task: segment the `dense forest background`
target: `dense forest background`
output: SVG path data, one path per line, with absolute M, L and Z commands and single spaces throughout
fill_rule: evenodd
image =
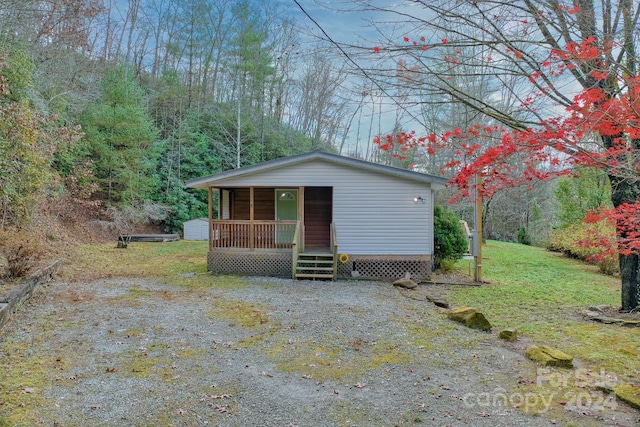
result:
M 34 1 L 10 0 L 0 4 L 0 66 L 2 90 L 0 206 L 2 210 L 1 225 L 27 226 L 40 206 L 67 220 L 81 219 L 80 210 L 116 205 L 140 205 L 147 199 L 173 208 L 165 223 L 168 232 L 179 230 L 183 220 L 206 215 L 205 195 L 184 189 L 184 180 L 311 150 L 335 150 L 344 131 L 341 122 L 348 103 L 337 95 L 344 78 L 319 51 L 299 46 L 295 29 L 275 6 L 244 1 L 131 1 L 127 3 L 95 0 Z
M 183 221 L 206 215 L 206 194 L 183 187 L 188 179 L 312 150 L 328 151 L 440 175 L 442 165 L 460 153 L 443 151 L 431 156 L 419 149 L 400 153 L 372 149 L 375 135 L 403 131 L 399 104 L 381 99 L 375 86 L 353 67 L 353 59 L 365 53 L 356 49 L 348 59 L 326 40 L 313 38 L 301 22 L 294 23 L 279 3 L 242 0 L 28 0 L 3 0 L 0 4 L 0 202 L 0 229 L 41 227 L 43 223 L 85 224 L 104 216 L 111 206 L 141 207 L 150 202 L 170 207 L 170 214 L 159 224 L 167 231 L 181 231 Z M 545 182 L 502 190 L 483 202 L 486 238 L 538 244 L 547 243 L 550 230 L 573 214 L 579 221 L 583 213 L 607 200 L 606 180 L 601 176 L 585 176 L 582 181 Z M 449 130 L 454 122 L 465 122 L 466 112 L 444 101 L 438 109 L 420 112 L 433 130 Z M 471 200 L 463 200 L 449 207 L 471 223 L 474 217 Z M 403 98 L 402 84 L 410 70 L 400 60 L 396 66 L 396 98 Z M 397 116 L 395 123 L 382 120 L 389 111 Z M 452 194 L 446 191 L 439 195 L 444 206 Z M 587 201 L 580 193 L 598 188 Z

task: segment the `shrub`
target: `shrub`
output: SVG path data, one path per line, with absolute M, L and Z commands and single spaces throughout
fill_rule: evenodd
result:
M 437 204 L 434 208 L 434 243 L 435 247 L 434 256 L 434 266 L 437 270 L 443 267 L 447 260 L 454 261 L 459 260 L 466 253 L 468 244 L 467 238 L 460 225 L 460 218 L 454 213 L 446 210 Z
M 518 231 L 517 236 L 517 242 L 521 244 L 530 246 L 531 244 L 531 239 L 527 230 L 525 227 L 521 227 Z
M 563 228 L 552 231 L 548 242 L 547 249 L 556 252 L 561 252 L 570 257 L 596 263 L 602 273 L 611 275 L 617 273 L 619 269 L 615 236 L 615 229 L 608 221 L 603 220 L 593 223 L 586 223 L 582 222 L 573 224 Z
M 14 279 L 24 277 L 43 259 L 46 254 L 46 249 L 41 236 L 36 233 L 27 231 L 23 229 L 10 229 L 8 230 L 0 230 L 0 256 L 3 260 L 0 266 L 0 277 L 4 277 L 10 279 Z
M 450 273 L 454 271 L 455 267 L 456 259 L 448 258 L 446 258 L 441 260 L 437 268 L 440 273 Z

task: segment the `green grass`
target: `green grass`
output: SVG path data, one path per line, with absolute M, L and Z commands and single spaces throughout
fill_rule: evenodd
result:
M 519 334 L 534 341 L 554 346 L 577 358 L 585 367 L 596 370 L 603 369 L 622 378 L 637 376 L 640 372 L 640 331 L 613 325 L 606 325 L 585 321 L 580 314 L 581 310 L 593 305 L 620 306 L 620 278 L 599 274 L 597 267 L 537 248 L 509 243 L 491 241 L 483 246 L 482 279 L 490 283 L 477 287 L 461 287 L 451 288 L 448 295 L 450 302 L 456 306 L 470 305 L 481 309 L 496 329 L 511 327 L 518 329 Z M 468 272 L 468 261 L 461 261 L 456 267 L 463 272 Z
M 73 281 L 78 280 L 86 281 L 114 277 L 135 277 L 153 279 L 162 279 L 176 285 L 186 286 L 191 288 L 208 287 L 228 288 L 246 285 L 244 281 L 232 276 L 212 276 L 207 273 L 207 259 L 208 243 L 201 241 L 177 241 L 173 242 L 157 243 L 136 242 L 132 243 L 125 249 L 117 249 L 114 243 L 107 243 L 88 245 L 80 245 L 70 250 L 65 260 L 60 274 L 62 279 Z

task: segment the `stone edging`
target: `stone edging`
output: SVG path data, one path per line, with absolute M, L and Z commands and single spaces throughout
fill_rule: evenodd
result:
M 640 327 L 640 317 L 638 320 L 621 318 L 611 317 L 606 316 L 598 307 L 590 307 L 589 309 L 584 311 L 584 316 L 589 320 L 606 324 L 615 324 L 620 326 L 629 327 Z
M 49 282 L 52 278 L 53 274 L 57 272 L 60 265 L 60 260 L 56 260 L 48 266 L 43 269 L 37 271 L 28 279 L 23 282 L 21 286 L 11 291 L 5 300 L 0 300 L 0 332 L 21 305 L 33 295 L 35 291 L 42 283 Z

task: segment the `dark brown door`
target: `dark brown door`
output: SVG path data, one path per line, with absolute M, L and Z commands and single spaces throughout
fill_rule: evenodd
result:
M 332 211 L 333 189 L 330 187 L 305 187 L 304 192 L 304 214 L 305 236 L 305 246 L 312 247 L 330 247 L 330 225 L 332 221 Z

